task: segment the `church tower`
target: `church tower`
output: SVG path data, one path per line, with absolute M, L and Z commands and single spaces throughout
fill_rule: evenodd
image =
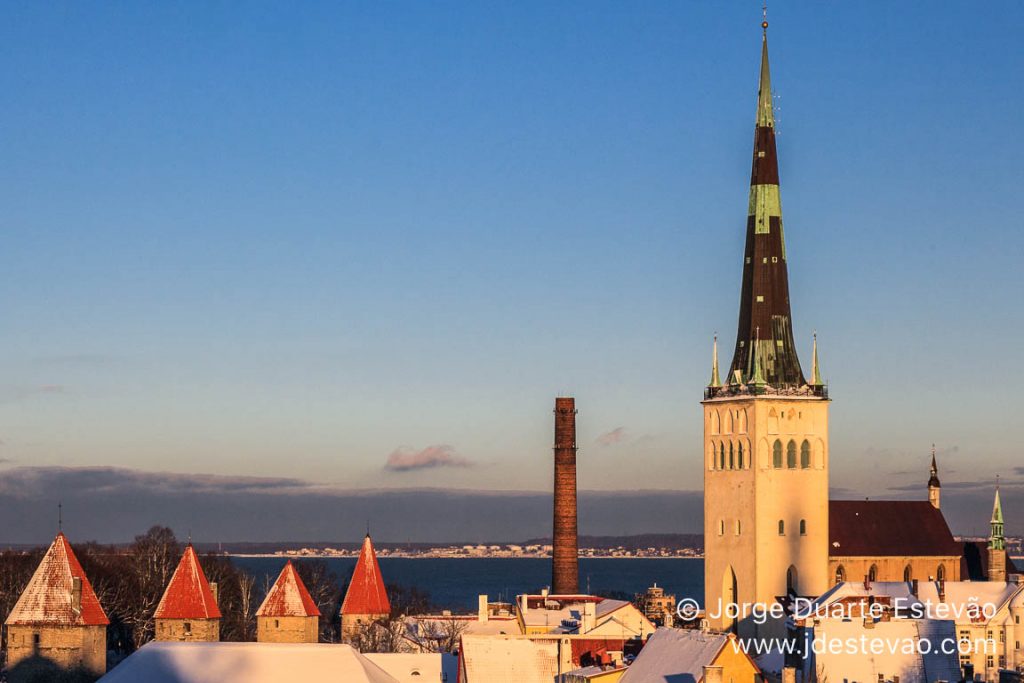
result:
M 932 458 L 930 470 L 930 477 L 928 483 L 928 495 L 929 501 L 934 508 L 940 509 L 941 485 L 937 475 L 937 467 L 934 443 L 932 449 Z
M 815 339 L 810 383 L 805 379 L 796 351 L 791 321 L 786 252 L 783 229 L 765 20 L 763 27 L 761 66 L 737 338 L 729 373 L 719 378 L 716 342 L 711 381 L 704 394 L 704 475 L 705 605 L 711 628 L 737 631 L 741 636 L 780 635 L 785 627 L 781 623 L 756 626 L 751 618 L 735 618 L 719 611 L 719 605 L 784 603 L 793 596 L 816 596 L 828 590 L 828 392 L 820 376 Z
M 996 487 L 992 517 L 990 523 L 990 535 L 988 547 L 988 580 L 1005 582 L 1007 578 L 1006 554 L 1006 546 L 1004 532 L 1004 524 L 998 485 Z

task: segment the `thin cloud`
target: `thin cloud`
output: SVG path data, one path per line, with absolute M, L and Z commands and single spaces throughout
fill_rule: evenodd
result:
M 620 426 L 610 431 L 604 433 L 597 437 L 596 442 L 602 446 L 611 446 L 622 442 L 626 438 L 627 434 L 625 428 Z
M 456 454 L 452 446 L 440 444 L 430 446 L 418 451 L 413 449 L 402 447 L 395 450 L 388 456 L 384 469 L 393 472 L 403 472 L 443 467 L 469 467 L 472 463 Z

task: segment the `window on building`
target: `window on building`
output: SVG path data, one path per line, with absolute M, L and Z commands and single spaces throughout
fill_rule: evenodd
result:
M 877 581 L 878 570 L 876 565 L 872 564 L 868 572 L 868 579 L 871 583 Z
M 908 582 L 908 583 L 912 581 L 912 568 L 909 564 L 904 568 L 903 578 L 904 582 Z
M 192 631 L 190 622 L 184 622 L 183 626 L 183 630 L 185 635 L 191 635 Z
M 787 445 L 787 467 L 791 469 L 795 469 L 797 465 L 797 451 L 795 441 L 790 440 Z
M 724 535 L 724 533 L 725 525 L 724 520 L 720 520 L 719 525 L 719 536 Z
M 846 576 L 844 567 L 841 565 L 839 565 L 836 570 L 835 575 L 835 582 L 837 585 L 846 581 Z
M 787 570 L 786 580 L 787 582 L 787 593 L 794 594 L 797 592 L 797 570 L 792 564 Z
M 725 447 L 723 442 L 720 446 L 720 469 L 725 469 Z
M 778 525 L 778 532 L 780 536 L 785 534 L 785 524 L 783 520 L 779 520 Z
M 811 450 L 810 443 L 806 440 L 804 440 L 801 445 L 800 452 L 800 464 L 801 468 L 806 469 L 810 468 L 811 458 Z
M 940 564 L 937 569 L 937 581 L 946 581 L 946 574 L 944 565 Z
M 740 520 L 736 520 L 735 527 L 735 533 L 738 537 L 741 533 L 741 524 Z
M 744 451 L 742 442 L 739 443 L 737 448 L 738 454 L 738 461 L 737 465 L 738 469 L 744 469 Z
M 773 468 L 782 468 L 783 464 L 782 451 L 782 443 L 780 440 L 776 440 L 773 445 Z
M 735 469 L 734 450 L 733 444 L 734 443 L 730 442 L 729 447 L 729 469 Z
M 279 620 L 277 619 L 275 619 L 274 626 L 275 628 L 279 628 L 280 627 Z
M 35 631 L 32 635 L 32 643 L 33 647 L 38 649 L 40 645 L 41 641 L 41 634 Z
M 801 537 L 806 535 L 806 521 L 805 519 L 801 519 L 799 525 L 799 529 Z

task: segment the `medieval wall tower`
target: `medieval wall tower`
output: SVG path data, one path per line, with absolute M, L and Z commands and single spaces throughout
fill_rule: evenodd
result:
M 816 341 L 810 382 L 805 379 L 796 352 L 792 328 L 788 286 L 787 259 L 783 229 L 765 21 L 762 44 L 761 67 L 737 339 L 730 369 L 724 380 L 719 376 L 716 341 L 711 381 L 704 396 L 704 483 L 705 603 L 711 628 L 736 631 L 742 636 L 781 633 L 781 623 L 758 626 L 749 618 L 719 614 L 719 605 L 785 603 L 788 597 L 818 595 L 828 589 L 828 393 L 818 370 Z

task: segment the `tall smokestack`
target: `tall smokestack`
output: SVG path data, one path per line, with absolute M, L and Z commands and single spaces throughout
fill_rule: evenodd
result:
M 552 592 L 556 594 L 578 594 L 578 544 L 576 458 L 576 412 L 574 398 L 555 398 L 554 483 L 553 551 L 553 569 Z

